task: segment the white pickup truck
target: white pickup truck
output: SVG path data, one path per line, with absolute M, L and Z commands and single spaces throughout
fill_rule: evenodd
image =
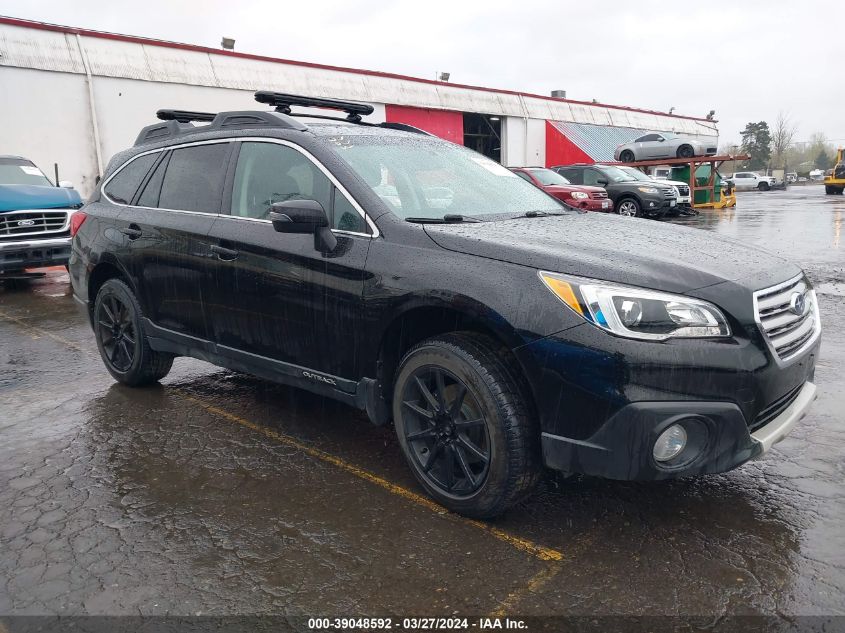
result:
M 744 189 L 757 189 L 761 191 L 767 191 L 779 185 L 783 185 L 782 181 L 772 176 L 762 176 L 755 172 L 738 172 L 726 177 L 722 180 L 729 181 L 737 190 Z

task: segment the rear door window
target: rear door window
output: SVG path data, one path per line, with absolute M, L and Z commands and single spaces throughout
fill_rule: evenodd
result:
M 571 183 L 580 185 L 584 184 L 583 179 L 583 170 L 579 169 L 563 169 L 558 172 L 567 179 Z
M 148 154 L 135 159 L 126 165 L 112 177 L 104 187 L 104 193 L 115 202 L 122 204 L 130 204 L 139 186 L 157 158 L 159 154 Z
M 220 210 L 223 185 L 230 143 L 214 143 L 173 149 L 162 182 L 158 208 L 218 214 Z

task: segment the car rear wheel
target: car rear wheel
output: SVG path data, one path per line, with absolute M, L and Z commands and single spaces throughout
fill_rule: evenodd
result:
M 616 213 L 622 216 L 633 217 L 639 217 L 641 214 L 641 208 L 637 200 L 630 198 L 624 198 L 618 202 L 616 209 Z
M 758 190 L 761 191 L 767 191 L 771 188 L 770 187 L 769 183 L 765 182 L 760 182 L 758 185 Z
M 634 153 L 630 150 L 625 150 L 621 153 L 620 158 L 621 162 L 632 162 L 636 159 Z
M 686 144 L 680 146 L 677 151 L 677 157 L 682 158 L 692 158 L 695 154 L 692 146 Z
M 173 356 L 155 351 L 150 348 L 143 331 L 141 320 L 142 313 L 137 300 L 130 288 L 120 279 L 108 279 L 97 293 L 94 309 L 94 328 L 96 340 L 100 354 L 107 369 L 116 380 L 130 386 L 140 386 L 156 382 L 168 374 L 172 366 Z
M 406 354 L 399 367 L 393 393 L 393 415 L 395 428 L 402 451 L 416 479 L 435 500 L 452 511 L 476 518 L 489 518 L 502 513 L 529 492 L 537 482 L 540 473 L 539 434 L 535 417 L 530 414 L 524 387 L 520 384 L 518 371 L 507 352 L 488 337 L 472 333 L 453 333 L 429 339 L 417 345 Z

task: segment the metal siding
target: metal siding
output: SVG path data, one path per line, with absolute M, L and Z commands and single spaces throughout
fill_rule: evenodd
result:
M 641 128 L 592 125 L 562 121 L 549 121 L 553 126 L 565 137 L 588 155 L 596 162 L 613 161 L 615 149 L 620 145 L 631 141 L 638 137 L 651 131 L 655 131 L 654 127 Z M 714 142 L 718 141 L 717 137 L 708 136 L 702 138 L 712 138 Z
M 94 75 L 241 90 L 272 89 L 289 92 L 299 92 L 321 97 L 331 97 L 425 108 L 472 112 L 601 125 L 610 125 L 700 135 L 716 135 L 714 123 L 633 110 L 544 98 L 508 92 L 413 80 L 361 72 L 322 68 L 298 64 L 238 57 L 164 45 L 158 45 L 83 35 L 81 39 Z M 74 35 L 0 23 L 1 65 L 81 73 L 83 69 Z

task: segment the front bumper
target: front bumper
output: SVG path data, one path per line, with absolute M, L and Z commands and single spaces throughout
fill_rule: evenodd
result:
M 64 236 L 45 239 L 38 239 L 10 242 L 0 242 L 0 273 L 14 271 L 18 271 L 28 268 L 44 266 L 63 265 L 68 263 L 71 252 L 71 236 Z
M 806 414 L 816 395 L 816 386 L 808 380 L 801 388 L 794 400 L 776 417 L 764 426 L 750 434 L 745 418 L 737 405 L 725 402 L 640 402 L 630 404 L 617 411 L 588 442 L 543 432 L 542 447 L 545 465 L 553 469 L 623 480 L 655 480 L 728 471 L 752 459 L 759 458 L 785 437 Z M 668 427 L 677 423 L 687 425 L 689 441 L 687 447 L 675 461 L 661 464 L 654 459 L 652 451 L 658 436 Z
M 577 206 L 588 211 L 611 212 L 613 208 L 613 202 L 608 198 L 604 199 L 590 199 L 579 201 L 572 201 L 570 204 L 578 202 Z
M 677 206 L 677 202 L 676 198 L 667 198 L 661 195 L 644 195 L 642 198 L 642 209 L 644 213 L 649 214 L 662 216 L 671 211 Z

